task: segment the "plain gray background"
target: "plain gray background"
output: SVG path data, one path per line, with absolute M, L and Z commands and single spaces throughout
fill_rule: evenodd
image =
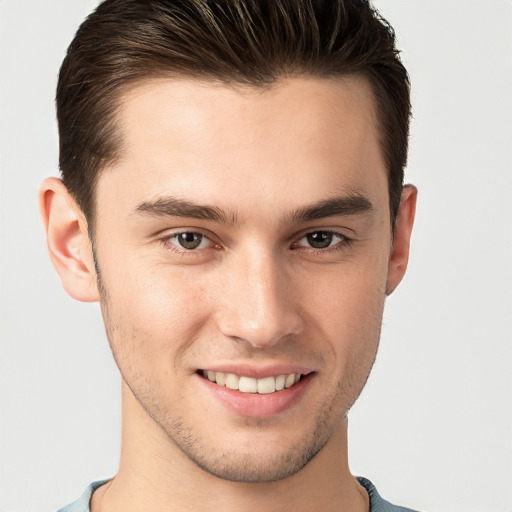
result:
M 369 477 L 388 500 L 432 512 L 512 511 L 512 186 L 512 1 L 506 0 L 381 0 L 375 3 L 394 26 L 413 85 L 414 116 L 407 181 L 417 184 L 420 194 L 409 273 L 397 291 L 387 302 L 379 357 L 367 387 L 350 415 L 350 455 L 352 472 Z M 58 147 L 53 101 L 57 72 L 64 53 L 80 21 L 97 3 L 91 0 L 0 0 L 0 159 L 1 268 L 0 422 L 0 512 L 52 511 L 77 498 L 90 481 L 113 476 L 117 463 L 120 425 L 119 378 L 109 352 L 97 305 L 77 303 L 64 294 L 47 256 L 35 198 L 40 180 L 57 172 Z

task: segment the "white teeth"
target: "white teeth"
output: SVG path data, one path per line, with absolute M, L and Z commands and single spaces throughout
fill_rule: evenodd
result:
M 279 375 L 276 379 L 275 389 L 278 391 L 283 390 L 285 385 L 286 376 L 284 375 Z
M 229 389 L 238 390 L 239 388 L 239 379 L 235 374 L 227 373 L 229 374 L 225 374 L 225 386 Z
M 243 376 L 239 378 L 239 391 L 246 393 L 254 393 L 258 392 L 258 388 L 259 388 L 257 379 Z
M 220 386 L 225 386 L 226 382 L 226 374 L 225 374 L 221 372 L 215 372 L 216 374 L 216 380 L 217 384 L 222 385 Z
M 295 382 L 295 374 L 291 374 L 287 376 L 285 380 L 285 388 L 288 388 L 292 386 Z
M 244 376 L 240 376 L 230 373 L 217 372 L 210 370 L 203 370 L 203 376 L 212 382 L 216 382 L 218 385 L 227 387 L 229 389 L 238 390 L 244 393 L 249 393 L 268 394 L 288 388 L 292 386 L 300 380 L 301 374 L 295 374 L 272 376 L 260 379 Z
M 257 384 L 258 393 L 262 394 L 266 394 L 273 393 L 275 390 L 276 385 L 275 378 L 273 377 L 268 377 L 266 378 L 258 379 Z

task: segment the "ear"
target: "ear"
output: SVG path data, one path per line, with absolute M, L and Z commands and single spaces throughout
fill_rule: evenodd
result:
M 402 192 L 401 199 L 395 223 L 392 248 L 389 263 L 386 290 L 386 294 L 390 295 L 398 285 L 404 276 L 407 268 L 409 253 L 410 241 L 415 215 L 417 195 L 417 189 L 412 185 L 405 185 Z
M 51 260 L 61 280 L 63 287 L 70 296 L 78 300 L 88 302 L 100 301 L 91 242 L 88 235 L 87 222 L 81 210 L 60 179 L 54 178 L 47 178 L 41 185 L 39 193 L 39 203 L 40 211 L 47 237 L 47 244 Z

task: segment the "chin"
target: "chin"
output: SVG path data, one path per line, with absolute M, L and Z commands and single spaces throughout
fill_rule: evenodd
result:
M 336 427 L 321 422 L 311 425 L 294 440 L 280 435 L 265 435 L 264 429 L 260 434 L 254 432 L 247 438 L 243 440 L 239 438 L 230 440 L 224 437 L 214 445 L 211 438 L 206 442 L 192 432 L 182 428 L 168 430 L 167 433 L 177 447 L 197 466 L 211 475 L 224 480 L 242 483 L 266 483 L 278 481 L 289 477 L 299 472 L 318 454 L 329 440 Z
M 266 483 L 275 482 L 289 477 L 295 474 L 305 467 L 316 454 L 321 450 L 322 446 L 316 446 L 301 450 L 293 449 L 286 453 L 262 459 L 261 454 L 245 454 L 232 451 L 224 453 L 216 459 L 202 459 L 189 457 L 195 464 L 208 473 L 218 478 L 232 482 L 245 483 Z

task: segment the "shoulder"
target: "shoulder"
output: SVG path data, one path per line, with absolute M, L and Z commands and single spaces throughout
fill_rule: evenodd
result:
M 93 482 L 87 487 L 82 495 L 77 500 L 70 504 L 58 510 L 57 512 L 90 512 L 90 502 L 93 492 L 99 487 L 109 480 L 103 480 L 101 481 Z
M 370 501 L 370 512 L 418 512 L 411 509 L 399 506 L 394 505 L 383 499 L 379 494 L 372 482 L 365 478 L 361 477 L 357 477 L 358 482 L 365 488 L 368 493 Z

